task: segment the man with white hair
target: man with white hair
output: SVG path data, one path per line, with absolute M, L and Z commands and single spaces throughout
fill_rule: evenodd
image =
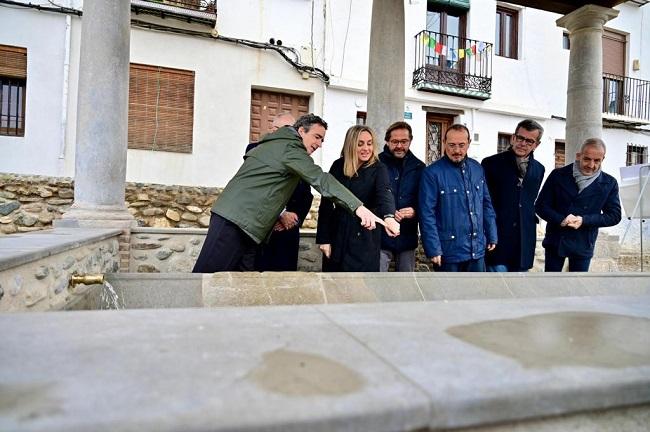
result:
M 575 162 L 564 167 L 553 170 L 546 181 L 535 204 L 536 213 L 543 219 L 547 221 L 546 234 L 542 244 L 545 249 L 545 271 L 550 272 L 562 271 L 565 260 L 569 260 L 569 271 L 588 271 L 599 228 L 616 225 L 621 219 L 621 210 L 617 180 L 613 177 L 601 171 L 601 165 L 605 157 L 606 149 L 605 143 L 600 138 L 590 138 L 585 141 L 576 155 Z

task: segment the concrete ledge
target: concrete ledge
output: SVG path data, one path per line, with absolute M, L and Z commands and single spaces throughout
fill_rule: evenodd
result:
M 222 272 L 213 274 L 163 273 L 159 274 L 119 273 L 107 275 L 107 279 L 114 287 L 127 308 L 162 308 L 323 304 L 469 300 L 597 296 L 610 295 L 626 295 L 635 296 L 650 295 L 650 273 L 508 273 L 342 273 L 280 272 Z M 89 291 L 86 301 L 77 304 L 74 309 L 100 309 L 100 289 Z
M 101 430 L 140 431 L 379 431 L 442 430 L 500 424 L 503 431 L 512 422 L 531 420 L 542 424 L 551 420 L 551 430 L 568 430 L 560 416 L 571 419 L 578 415 L 645 405 L 635 419 L 647 419 L 650 401 L 650 296 L 611 296 L 430 302 L 236 308 L 60 312 L 0 315 L 0 402 L 0 431 Z M 484 348 L 470 337 L 477 329 L 480 341 L 500 342 Z M 614 429 L 643 431 L 647 422 L 634 427 Z M 501 324 L 515 331 L 491 332 Z
M 0 236 L 0 271 L 28 263 L 105 239 L 118 236 L 122 231 L 118 229 L 62 228 L 57 228 L 49 230 L 38 231 L 22 234 L 15 234 Z

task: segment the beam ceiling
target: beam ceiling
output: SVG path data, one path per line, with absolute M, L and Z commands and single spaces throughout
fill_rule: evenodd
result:
M 611 8 L 625 2 L 625 0 L 578 0 L 570 1 L 548 0 L 507 0 L 510 3 L 543 10 L 558 13 L 563 15 L 571 12 L 585 5 L 590 4 Z M 650 0 L 633 0 L 628 3 L 640 6 L 647 4 Z

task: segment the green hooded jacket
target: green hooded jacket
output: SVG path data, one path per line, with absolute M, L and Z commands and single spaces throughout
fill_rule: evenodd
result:
M 308 154 L 299 135 L 290 127 L 284 127 L 271 134 L 264 136 L 257 147 L 246 154 L 246 159 L 234 177 L 230 180 L 213 206 L 212 211 L 238 226 L 258 244 L 265 240 L 301 178 L 316 189 L 322 196 L 330 199 L 353 213 L 362 203 L 359 199 L 328 173 L 323 172 Z

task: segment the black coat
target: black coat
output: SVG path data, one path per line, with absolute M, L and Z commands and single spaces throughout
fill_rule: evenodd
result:
M 322 199 L 319 210 L 319 216 L 316 243 L 321 244 L 331 244 L 332 252 L 329 260 L 324 258 L 323 265 L 323 271 L 358 271 L 362 272 L 379 271 L 381 236 L 382 227 L 378 226 L 375 230 L 367 230 L 361 226 L 359 218 L 342 208 L 335 206 L 333 202 L 327 199 Z M 389 184 L 387 170 L 384 164 L 380 162 L 360 168 L 357 176 L 350 178 L 343 175 L 343 157 L 334 162 L 329 172 L 358 198 L 362 201 L 364 205 L 380 217 L 389 214 L 394 214 L 395 207 Z
M 613 226 L 621 221 L 621 210 L 618 184 L 615 178 L 603 172 L 599 175 L 597 179 L 580 193 L 573 176 L 573 163 L 564 167 L 553 170 L 547 179 L 536 203 L 536 210 L 540 217 L 547 221 L 546 234 L 543 243 L 544 248 L 555 248 L 559 256 L 568 257 L 592 257 L 599 227 Z M 561 227 L 561 223 L 568 214 L 583 217 L 582 226 L 577 230 L 570 227 Z
M 311 192 L 311 188 L 308 184 L 301 180 L 296 187 L 286 206 L 286 211 L 297 213 L 299 220 L 297 226 L 288 230 L 272 232 L 267 242 L 260 245 L 257 254 L 255 262 L 255 270 L 260 271 L 296 271 L 298 259 L 300 234 L 299 229 L 311 207 L 313 196 Z M 259 143 L 250 143 L 246 149 L 246 153 L 256 147 Z
M 486 262 L 493 265 L 502 264 L 512 268 L 529 269 L 533 266 L 536 243 L 536 225 L 539 221 L 535 214 L 535 202 L 544 177 L 545 169 L 543 165 L 534 159 L 531 152 L 526 174 L 521 185 L 519 185 L 519 172 L 514 152 L 510 150 L 483 159 L 482 164 L 491 198 L 493 207 L 496 213 L 497 232 L 499 241 L 494 251 L 486 253 Z
M 422 171 L 425 167 L 424 163 L 408 151 L 404 158 L 395 158 L 385 145 L 384 151 L 379 156 L 380 160 L 386 165 L 388 172 L 391 189 L 395 202 L 395 206 L 397 210 L 407 207 L 415 208 L 416 218 L 404 219 L 400 222 L 400 235 L 397 237 L 389 237 L 384 230 L 382 233 L 382 243 L 381 248 L 389 250 L 393 252 L 400 252 L 416 249 L 418 244 L 418 196 L 419 184 Z

